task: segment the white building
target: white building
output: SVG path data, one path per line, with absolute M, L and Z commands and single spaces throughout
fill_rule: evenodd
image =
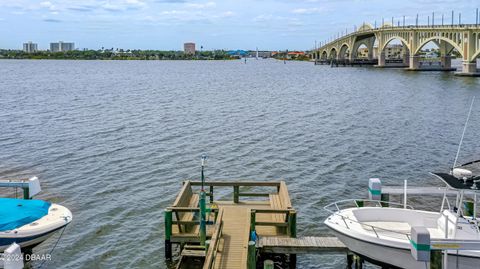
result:
M 75 46 L 73 42 L 68 42 L 58 41 L 60 42 L 56 42 L 50 43 L 50 51 L 53 52 L 62 52 L 71 51 L 75 49 Z
M 36 43 L 32 43 L 32 41 L 27 42 L 29 43 L 23 43 L 23 51 L 29 53 L 33 53 L 38 51 L 38 44 Z

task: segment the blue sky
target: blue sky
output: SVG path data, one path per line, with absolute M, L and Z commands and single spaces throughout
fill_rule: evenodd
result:
M 436 21 L 440 24 L 441 14 L 445 14 L 445 20 L 450 22 L 451 10 L 455 10 L 458 22 L 458 12 L 462 12 L 462 22 L 475 23 L 475 9 L 480 6 L 480 1 L 444 0 L 404 0 L 400 1 L 380 0 L 339 0 L 335 1 L 317 0 L 120 0 L 40 0 L 0 0 L 0 48 L 20 49 L 23 42 L 31 40 L 39 44 L 39 49 L 46 49 L 51 41 L 74 41 L 77 47 L 97 49 L 102 47 L 177 50 L 182 48 L 183 42 L 193 41 L 207 49 L 253 49 L 257 46 L 260 50 L 295 49 L 301 50 L 313 48 L 315 40 L 322 41 L 331 37 L 342 31 L 352 31 L 354 25 L 359 25 L 363 22 L 380 23 L 383 15 L 388 22 L 394 15 L 395 21 L 403 20 L 403 15 L 407 16 L 407 23 L 414 23 L 416 14 L 420 13 L 420 22 L 427 23 L 427 16 L 435 12 Z

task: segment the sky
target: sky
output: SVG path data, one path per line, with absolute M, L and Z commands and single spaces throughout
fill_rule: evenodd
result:
M 342 32 L 353 31 L 355 25 L 360 25 L 365 22 L 381 24 L 382 18 L 386 21 L 402 22 L 405 15 L 407 24 L 414 24 L 418 12 L 420 23 L 427 24 L 427 16 L 431 16 L 435 11 L 435 22 L 440 24 L 442 13 L 445 17 L 445 22 L 451 22 L 451 11 L 455 10 L 455 21 L 458 22 L 458 13 L 462 14 L 462 23 L 476 23 L 476 8 L 480 8 L 480 0 L 404 0 L 400 1 L 382 0 L 233 0 L 48 0 L 0 0 L 0 48 L 9 49 L 21 49 L 24 42 L 31 41 L 38 43 L 39 49 L 47 49 L 52 41 L 72 41 L 77 48 L 99 49 L 103 47 L 107 48 L 181 50 L 184 42 L 192 41 L 206 50 L 219 49 L 248 49 L 271 50 L 307 50 L 315 47 L 315 41 L 322 42 Z

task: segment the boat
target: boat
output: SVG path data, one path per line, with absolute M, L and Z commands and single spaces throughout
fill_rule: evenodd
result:
M 18 198 L 0 198 L 0 252 L 2 252 L 14 243 L 18 244 L 23 249 L 30 249 L 38 245 L 50 237 L 56 232 L 66 227 L 72 220 L 72 214 L 70 210 L 63 206 L 43 200 L 31 200 L 32 197 L 41 191 L 40 184 L 37 177 L 21 180 L 4 180 L 0 181 L 0 187 L 22 188 L 24 192 L 24 199 Z
M 424 227 L 428 232 L 432 242 L 456 242 L 457 250 L 446 247 L 442 255 L 445 263 L 445 258 L 449 268 L 473 269 L 480 267 L 480 250 L 476 250 L 480 244 L 479 219 L 476 212 L 477 194 L 480 190 L 480 160 L 454 167 L 449 173 L 430 173 L 444 183 L 444 190 L 442 203 L 439 211 L 417 210 L 406 204 L 406 198 L 403 204 L 374 200 L 355 199 L 335 202 L 324 207 L 331 214 L 324 222 L 333 232 L 350 250 L 372 263 L 388 268 L 395 268 L 422 269 L 429 268 L 430 261 L 418 261 L 412 255 L 412 227 Z M 458 247 L 460 245 L 478 246 L 473 248 Z M 451 195 L 455 195 L 455 202 L 450 204 Z M 426 248 L 430 250 L 430 245 Z

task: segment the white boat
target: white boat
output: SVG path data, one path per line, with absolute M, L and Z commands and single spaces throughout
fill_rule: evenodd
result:
M 63 228 L 72 221 L 72 213 L 66 207 L 40 200 L 30 200 L 29 198 L 36 194 L 40 191 L 40 186 L 37 178 L 35 177 L 28 180 L 18 181 L 0 181 L 0 187 L 19 187 L 24 189 L 28 195 L 24 199 L 12 198 L 0 198 L 0 252 L 2 252 L 12 244 L 17 243 L 22 248 L 32 248 L 41 243 L 51 236 L 57 231 Z
M 351 251 L 363 257 L 370 262 L 389 268 L 397 268 L 420 269 L 430 268 L 430 262 L 413 259 L 412 252 L 411 227 L 424 227 L 428 232 L 432 241 L 457 242 L 462 245 L 476 246 L 480 245 L 480 239 L 479 220 L 476 216 L 476 195 L 480 188 L 480 160 L 462 165 L 454 169 L 449 173 L 432 173 L 446 184 L 444 196 L 439 211 L 432 211 L 416 210 L 412 207 L 405 204 L 360 199 L 335 202 L 325 207 L 331 214 L 324 222 Z M 480 269 L 480 250 L 467 250 L 463 247 L 459 247 L 460 250 L 453 250 L 449 247 L 447 260 L 448 268 L 473 269 Z M 463 204 L 469 197 L 473 202 L 473 212 L 468 213 Z M 446 193 L 456 193 L 455 202 L 451 205 Z M 445 251 L 442 258 L 445 258 Z

